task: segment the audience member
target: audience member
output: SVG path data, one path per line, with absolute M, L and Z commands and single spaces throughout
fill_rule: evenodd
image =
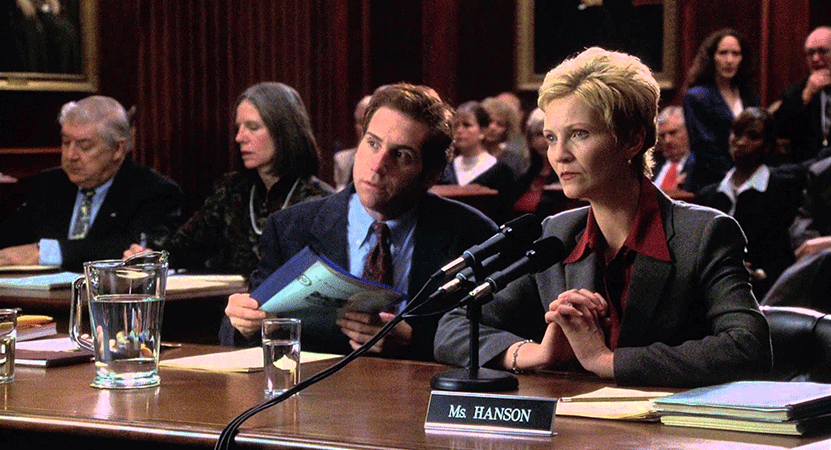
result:
M 528 151 L 520 130 L 520 111 L 514 108 L 510 103 L 495 97 L 488 97 L 481 102 L 481 106 L 487 111 L 490 119 L 489 124 L 485 130 L 483 143 L 488 152 L 510 167 L 516 179 L 527 171 L 529 162 Z
M 544 196 L 544 187 L 557 181 L 557 176 L 546 157 L 548 142 L 543 134 L 544 118 L 544 112 L 537 107 L 529 114 L 525 129 L 527 144 L 530 151 L 530 169 L 516 182 L 517 199 L 514 204 L 514 214 L 518 216 L 527 213 L 537 214 L 542 219 L 544 214 L 540 206 L 543 202 Z
M 555 236 L 565 243 L 566 259 L 539 273 L 526 275 L 513 282 L 482 307 L 480 360 L 489 365 L 518 371 L 569 367 L 578 364 L 584 369 L 622 385 L 699 386 L 746 378 L 771 369 L 771 345 L 767 323 L 750 289 L 742 259 L 745 241 L 737 221 L 711 209 L 671 200 L 650 182 L 651 150 L 656 141 L 655 125 L 660 89 L 648 68 L 635 57 L 594 47 L 562 63 L 547 74 L 540 89 L 538 105 L 545 111 L 545 134 L 549 142 L 548 158 L 559 175 L 566 196 L 588 200 L 590 206 L 560 213 L 543 221 L 543 236 Z M 464 365 L 469 361 L 468 317 L 460 307 L 442 318 L 436 337 L 435 357 L 441 362 Z
M 691 172 L 696 158 L 690 151 L 689 141 L 682 107 L 676 106 L 668 106 L 660 112 L 657 119 L 658 135 L 655 149 L 663 161 L 653 181 L 662 190 L 666 192 L 675 190 L 684 189 L 687 174 Z
M 457 108 L 453 123 L 453 145 L 455 156 L 447 165 L 439 184 L 448 184 L 463 185 L 476 184 L 494 189 L 499 193 L 497 201 L 493 206 L 492 217 L 496 218 L 499 223 L 510 219 L 510 208 L 513 202 L 514 176 L 510 168 L 487 151 L 483 145 L 484 133 L 490 122 L 490 117 L 478 102 L 472 101 L 464 103 Z
M 803 199 L 796 218 L 791 226 L 791 244 L 795 251 L 797 261 L 782 274 L 765 297 L 761 304 L 783 306 L 800 306 L 831 313 L 831 157 L 826 157 L 812 164 L 808 170 L 808 177 L 803 195 Z
M 301 204 L 271 215 L 265 228 L 260 246 L 262 259 L 250 282 L 254 289 L 291 257 L 308 245 L 357 276 L 362 276 L 371 251 L 379 241 L 372 228 L 387 230 L 388 240 L 381 235 L 380 244 L 390 243 L 392 274 L 385 282 L 412 297 L 441 266 L 471 246 L 482 242 L 496 232 L 496 225 L 480 213 L 463 204 L 429 194 L 428 189 L 438 180 L 447 164 L 452 137 L 451 122 L 453 111 L 431 88 L 400 83 L 388 86 L 374 94 L 366 113 L 364 135 L 358 146 L 353 173 L 354 183 L 332 197 Z M 375 314 L 348 312 L 335 323 L 303 322 L 303 350 L 345 353 L 368 341 L 394 315 L 386 312 Z M 422 317 L 404 320 L 370 351 L 383 355 L 420 360 L 432 359 L 433 338 L 439 317 Z M 251 345 L 257 343 L 260 323 L 266 314 L 248 294 L 233 294 L 229 299 L 219 338 L 224 345 Z
M 308 115 L 299 94 L 292 87 L 276 82 L 264 82 L 250 87 L 237 99 L 235 124 L 236 130 L 235 141 L 239 144 L 244 170 L 226 174 L 198 211 L 181 227 L 157 247 L 170 252 L 170 266 L 200 272 L 250 275 L 259 263 L 259 244 L 262 228 L 269 214 L 307 200 L 325 197 L 334 193 L 334 189 L 314 176 L 319 168 L 318 151 Z M 124 253 L 125 257 L 146 250 L 141 244 L 134 244 Z
M 0 265 L 30 265 L 35 264 L 58 265 L 67 270 L 81 271 L 84 261 L 119 258 L 131 243 L 143 240 L 160 241 L 181 222 L 182 192 L 176 184 L 149 168 L 140 165 L 129 158 L 131 132 L 126 113 L 122 105 L 110 97 L 91 96 L 79 101 L 63 105 L 58 119 L 61 126 L 61 167 L 45 171 L 34 178 L 24 203 L 0 227 Z
M 334 180 L 337 191 L 344 189 L 348 183 L 352 182 L 352 169 L 354 162 L 356 147 L 336 152 L 333 158 L 334 166 Z M 354 128 L 358 142 L 363 135 L 363 123 L 364 114 L 372 96 L 368 95 L 362 98 L 357 104 L 354 111 Z
M 734 161 L 734 166 L 720 183 L 705 186 L 700 192 L 697 201 L 701 204 L 713 207 L 734 217 L 739 223 L 748 239 L 746 265 L 750 272 L 750 278 L 756 298 L 762 299 L 773 283 L 794 260 L 788 230 L 796 215 L 802 183 L 790 173 L 768 167 L 766 162 L 774 153 L 776 144 L 775 129 L 772 116 L 766 110 L 752 106 L 739 114 L 732 125 L 729 152 Z
M 791 227 L 792 248 L 796 248 L 795 255 L 797 262 L 786 270 L 769 291 L 762 303 L 766 305 L 802 306 L 831 314 L 831 156 L 818 161 L 810 166 L 802 203 Z
M 790 85 L 783 91 L 781 104 L 775 113 L 776 128 L 778 137 L 789 141 L 790 161 L 796 163 L 814 160 L 823 148 L 829 147 L 829 140 L 831 136 L 831 77 L 831 27 L 823 26 L 813 30 L 805 40 L 804 49 L 807 65 L 810 72 L 808 77 L 797 83 Z
M 683 104 L 685 118 L 691 150 L 695 156 L 695 165 L 692 173 L 688 174 L 686 186 L 694 194 L 703 186 L 718 182 L 732 166 L 728 151 L 729 132 L 734 118 L 746 107 L 759 105 L 759 98 L 753 93 L 751 84 L 752 70 L 752 52 L 748 40 L 733 29 L 722 29 L 708 36 L 699 48 L 685 82 Z

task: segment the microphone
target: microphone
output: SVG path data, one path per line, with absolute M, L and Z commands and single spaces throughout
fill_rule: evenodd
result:
M 464 268 L 474 266 L 482 259 L 500 252 L 508 248 L 525 248 L 535 239 L 539 237 L 542 231 L 540 221 L 532 214 L 525 214 L 502 225 L 496 234 L 481 244 L 475 245 L 467 250 L 459 257 L 442 267 L 435 276 L 443 275 L 447 277 L 455 275 Z
M 476 276 L 472 268 L 469 267 L 456 274 L 456 277 L 447 282 L 435 291 L 430 297 L 428 301 L 436 300 L 436 298 L 451 294 L 463 289 L 469 289 L 475 286 Z M 480 277 L 486 274 L 490 274 L 498 270 L 504 269 L 510 262 L 515 261 L 518 256 L 523 253 L 519 251 L 508 251 L 487 257 L 482 263 L 481 268 Z
M 564 244 L 557 238 L 552 235 L 535 241 L 525 255 L 506 268 L 487 277 L 484 282 L 474 289 L 460 302 L 459 307 L 503 289 L 507 284 L 525 274 L 538 272 L 545 269 L 562 260 L 565 256 Z

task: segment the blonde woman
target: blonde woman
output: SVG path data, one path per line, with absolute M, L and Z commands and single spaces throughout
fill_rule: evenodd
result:
M 497 294 L 495 299 L 483 306 L 480 336 L 480 360 L 491 366 L 517 371 L 570 368 L 588 371 L 622 385 L 699 386 L 746 378 L 768 371 L 772 363 L 768 325 L 750 289 L 742 258 L 746 241 L 735 219 L 714 210 L 670 200 L 650 181 L 652 148 L 655 143 L 659 87 L 649 69 L 633 56 L 592 47 L 549 71 L 540 90 L 538 104 L 545 114 L 544 133 L 549 143 L 548 156 L 568 198 L 588 200 L 589 206 L 560 213 L 543 221 L 543 236 L 557 236 L 565 245 L 565 259 L 538 273 L 522 277 Z M 442 362 L 463 365 L 468 363 L 467 319 L 463 310 L 454 310 L 442 319 L 436 338 L 435 357 Z

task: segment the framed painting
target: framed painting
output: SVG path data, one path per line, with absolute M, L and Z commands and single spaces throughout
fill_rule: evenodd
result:
M 516 82 L 518 90 L 537 90 L 547 72 L 566 58 L 590 46 L 598 46 L 612 50 L 618 50 L 636 55 L 651 68 L 662 89 L 673 89 L 676 83 L 677 53 L 678 38 L 676 0 L 517 0 L 516 39 Z
M 98 88 L 98 33 L 97 0 L 9 0 L 0 10 L 3 23 L 0 23 L 0 90 L 41 91 L 68 91 L 95 92 Z

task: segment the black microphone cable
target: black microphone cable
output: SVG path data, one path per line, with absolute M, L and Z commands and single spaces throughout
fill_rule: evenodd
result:
M 214 448 L 216 450 L 225 450 L 230 449 L 239 428 L 246 420 L 258 413 L 279 403 L 310 386 L 338 372 L 355 359 L 365 353 L 392 330 L 395 326 L 406 318 L 409 313 L 426 303 L 430 298 L 422 298 L 427 287 L 436 282 L 439 274 L 434 274 L 422 287 L 413 299 L 389 322 L 382 327 L 372 338 L 331 366 L 300 382 L 296 385 L 280 394 L 267 400 L 243 412 L 230 422 L 222 431 Z
M 432 275 L 413 298 L 393 319 L 382 327 L 372 338 L 331 366 L 300 382 L 291 388 L 276 396 L 268 399 L 243 412 L 230 422 L 221 432 L 214 449 L 219 450 L 229 450 L 241 425 L 248 419 L 256 414 L 277 404 L 312 385 L 338 372 L 355 359 L 365 353 L 392 330 L 396 325 L 408 317 L 417 317 L 410 314 L 431 301 L 433 297 L 425 295 L 426 288 L 445 276 L 444 272 L 440 270 Z M 527 222 L 527 218 L 522 219 Z

